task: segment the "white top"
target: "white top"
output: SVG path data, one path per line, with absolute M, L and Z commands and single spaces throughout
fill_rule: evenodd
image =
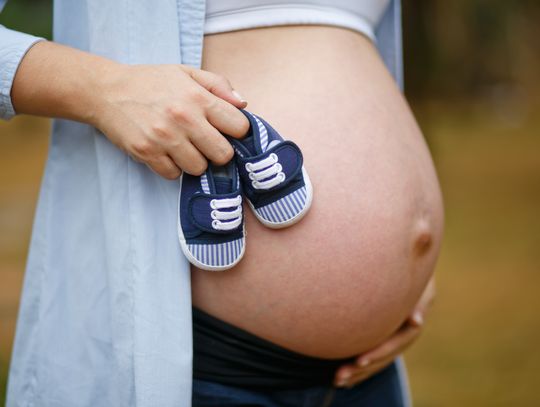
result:
M 374 30 L 391 0 L 305 0 L 301 1 L 269 0 L 260 1 L 254 0 L 206 0 L 206 17 L 204 29 L 204 34 L 211 34 L 260 27 L 266 27 L 279 25 L 318 24 L 338 26 L 348 28 L 360 32 L 374 41 L 375 37 Z

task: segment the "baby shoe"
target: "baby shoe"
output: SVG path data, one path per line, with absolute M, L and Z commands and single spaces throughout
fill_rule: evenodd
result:
M 298 146 L 290 140 L 286 141 L 262 118 L 245 110 L 240 109 L 250 122 L 250 128 L 245 138 L 241 139 L 228 138 L 236 152 L 235 156 L 244 194 L 257 219 L 269 228 L 282 228 L 295 224 L 307 213 L 311 204 L 313 195 L 311 182 L 303 165 L 303 156 Z
M 193 176 L 183 172 L 180 181 L 180 190 L 178 204 L 178 233 L 182 251 L 191 263 L 201 269 L 213 271 L 225 270 L 232 267 L 240 261 L 244 254 L 245 248 L 245 231 L 242 204 L 242 192 L 238 172 L 233 159 L 227 165 L 220 167 L 209 164 L 208 168 L 202 176 Z

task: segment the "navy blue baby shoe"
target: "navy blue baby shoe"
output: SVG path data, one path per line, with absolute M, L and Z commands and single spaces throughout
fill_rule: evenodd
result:
M 286 141 L 264 120 L 258 116 L 245 110 L 240 109 L 250 122 L 250 128 L 245 138 L 241 139 L 228 138 L 236 152 L 235 156 L 244 194 L 256 217 L 266 226 L 273 228 L 282 228 L 295 224 L 306 214 L 310 207 L 313 195 L 312 186 L 307 173 L 303 165 L 303 156 L 298 146 L 290 140 Z
M 240 261 L 245 251 L 245 233 L 242 203 L 242 191 L 238 172 L 233 159 L 227 165 L 220 167 L 209 164 L 208 168 L 202 176 L 193 176 L 182 172 L 180 183 L 180 191 L 178 205 L 178 233 L 181 247 L 184 254 L 192 264 L 204 270 L 217 271 L 229 269 Z

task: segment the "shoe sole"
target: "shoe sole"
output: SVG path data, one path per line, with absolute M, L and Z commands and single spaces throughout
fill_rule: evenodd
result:
M 177 216 L 177 224 L 178 236 L 181 248 L 183 253 L 190 263 L 195 266 L 201 269 L 208 271 L 224 271 L 229 269 L 235 266 L 243 258 L 245 251 L 246 235 L 245 222 L 243 222 L 243 241 L 242 248 L 240 254 L 236 260 L 232 263 L 228 265 L 220 266 L 213 266 L 202 263 L 194 257 L 191 253 L 189 249 L 184 235 L 182 230 L 180 218 L 181 188 L 183 177 L 183 173 L 182 173 L 179 180 L 180 184 L 180 189 L 178 197 Z
M 303 165 L 302 167 L 302 172 L 306 189 L 306 203 L 304 208 L 296 215 L 292 218 L 284 222 L 277 223 L 268 221 L 260 216 L 257 212 L 252 203 L 247 199 L 249 205 L 253 213 L 258 220 L 264 225 L 269 228 L 276 229 L 280 229 L 288 227 L 293 225 L 300 221 L 307 213 L 311 206 L 313 198 L 313 188 L 310 179 Z

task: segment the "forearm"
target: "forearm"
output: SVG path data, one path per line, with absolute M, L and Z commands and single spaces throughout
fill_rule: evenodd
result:
M 107 80 L 119 68 L 120 64 L 108 59 L 55 43 L 46 41 L 41 41 L 32 46 L 21 62 L 15 77 L 11 93 L 12 102 L 17 113 L 63 118 L 94 124 L 100 103 L 100 95 L 106 85 Z
M 113 143 L 139 161 L 146 163 L 157 173 L 169 179 L 177 178 L 182 170 L 198 176 L 207 168 L 207 158 L 217 164 L 224 164 L 232 158 L 233 149 L 223 134 L 239 138 L 245 135 L 249 127 L 246 117 L 237 109 L 246 107 L 246 103 L 234 91 L 227 79 L 215 74 L 179 64 L 161 65 L 131 65 L 118 63 L 95 55 L 50 42 L 37 43 L 26 52 L 17 69 L 11 89 L 10 100 L 16 113 L 71 119 L 89 124 L 97 128 Z

